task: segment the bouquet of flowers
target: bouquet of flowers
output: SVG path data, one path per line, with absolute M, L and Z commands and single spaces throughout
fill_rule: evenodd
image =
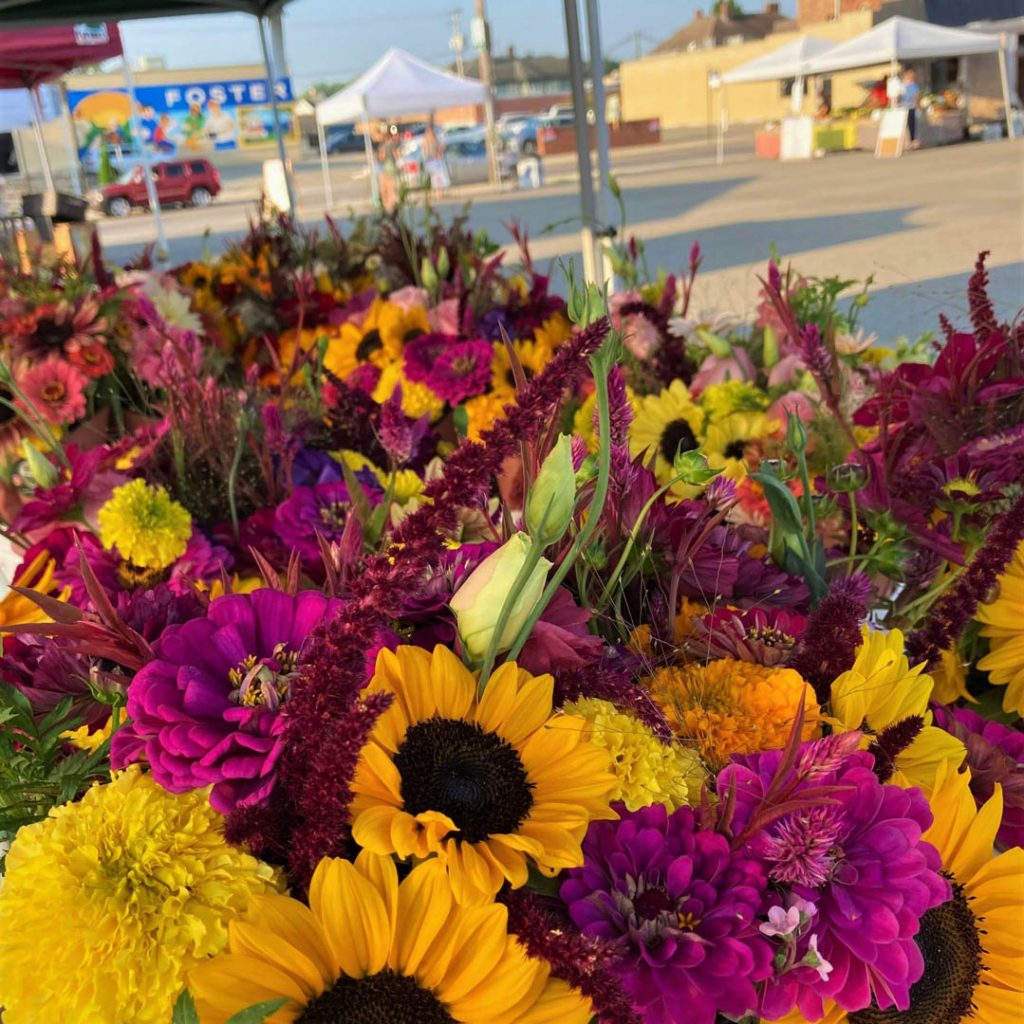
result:
M 0 608 L 0 972 L 3 1021 L 464 1024 L 1013 1021 L 1024 1001 L 1020 923 L 1024 892 L 1024 493 L 1024 328 L 996 321 L 981 258 L 970 286 L 972 334 L 943 323 L 940 340 L 882 353 L 856 332 L 861 297 L 841 309 L 846 282 L 809 280 L 769 263 L 757 322 L 692 312 L 701 250 L 679 277 L 643 275 L 637 246 L 618 254 L 626 289 L 614 294 L 572 282 L 564 303 L 525 257 L 515 274 L 462 224 L 411 226 L 392 217 L 325 238 L 263 223 L 226 256 L 161 277 L 145 270 L 63 277 L 17 288 L 2 315 L 10 408 L 21 425 L 6 449 L 5 534 L 17 566 Z M 72 340 L 109 354 L 113 365 L 81 384 L 82 402 L 49 401 L 25 382 L 49 358 L 74 369 Z M 103 432 L 75 435 L 92 403 L 112 411 Z

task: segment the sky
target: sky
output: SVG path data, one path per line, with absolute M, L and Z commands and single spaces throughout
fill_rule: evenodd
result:
M 355 77 L 392 46 L 399 46 L 434 64 L 446 64 L 453 59 L 448 43 L 451 33 L 450 11 L 461 8 L 463 32 L 469 49 L 469 23 L 473 10 L 473 0 L 295 0 L 285 10 L 286 48 L 292 76 L 298 91 L 317 81 L 344 81 Z M 164 57 L 169 67 L 197 67 L 260 61 L 260 48 L 253 18 L 230 14 L 122 22 L 122 37 L 133 64 L 143 57 Z M 638 31 L 645 52 L 690 20 L 696 8 L 708 9 L 711 0 L 598 0 L 604 49 L 607 57 L 620 60 L 634 57 Z M 502 53 L 511 45 L 521 54 L 565 54 L 562 0 L 487 0 L 493 52 Z M 794 14 L 797 0 L 782 0 L 782 13 Z M 748 0 L 740 5 L 749 10 L 762 10 L 764 2 Z

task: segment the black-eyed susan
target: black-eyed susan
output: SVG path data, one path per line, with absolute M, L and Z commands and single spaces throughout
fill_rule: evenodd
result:
M 128 1024 L 166 1024 L 190 968 L 227 947 L 229 921 L 245 910 L 251 896 L 281 889 L 280 873 L 225 841 L 221 816 L 209 806 L 207 789 L 172 795 L 135 766 L 115 776 L 108 785 L 94 785 L 81 800 L 53 809 L 45 820 L 21 828 L 8 853 L 0 896 L 0 996 L 5 1024 Z
M 979 668 L 989 673 L 989 682 L 1006 687 L 1003 697 L 1004 711 L 1020 714 L 1024 713 L 1024 541 L 1018 547 L 1007 569 L 998 579 L 998 587 L 994 597 L 979 608 L 976 618 L 982 624 L 981 635 L 989 639 L 989 651 L 978 663 Z
M 285 997 L 290 1001 L 268 1018 L 270 1024 L 548 1024 L 587 1024 L 593 1013 L 590 1002 L 564 982 L 551 977 L 547 963 L 530 957 L 508 929 L 508 913 L 502 904 L 462 907 L 454 900 L 448 876 L 439 860 L 431 860 L 416 866 L 400 884 L 393 860 L 364 852 L 353 862 L 326 858 L 316 868 L 309 891 L 309 906 L 285 896 L 254 898 L 245 919 L 231 924 L 230 952 L 206 962 L 191 973 L 189 983 L 203 1024 L 222 1024 L 239 1011 L 256 1003 Z
M 477 679 L 451 651 L 438 645 L 433 652 L 405 645 L 394 652 L 381 650 L 367 691 L 392 693 L 395 699 L 376 724 L 369 742 L 363 748 L 353 782 L 352 834 L 358 844 L 376 854 L 420 858 L 436 855 L 448 869 L 456 899 L 462 904 L 492 897 L 506 880 L 515 888 L 526 884 L 529 862 L 548 874 L 582 863 L 581 841 L 591 820 L 616 818 L 608 803 L 615 784 L 607 751 L 583 739 L 588 724 L 580 717 L 552 713 L 553 679 L 548 675 L 534 677 L 508 662 L 493 673 L 481 698 L 477 694 Z
M 704 443 L 701 448 L 707 458 L 709 467 L 722 470 L 723 475 L 731 479 L 738 480 L 746 476 L 749 467 L 750 447 L 774 432 L 779 424 L 762 412 L 735 412 L 720 419 L 711 421 L 706 427 Z
M 680 380 L 674 380 L 671 385 L 657 394 L 645 396 L 634 401 L 634 417 L 629 429 L 629 445 L 631 457 L 643 457 L 646 465 L 654 457 L 654 473 L 659 482 L 664 484 L 674 476 L 673 461 L 677 455 L 700 447 L 703 439 L 702 428 L 704 414 L 691 397 L 686 385 Z
M 429 330 L 429 323 L 425 309 L 419 306 L 404 307 L 380 298 L 375 298 L 363 319 L 346 321 L 330 339 L 324 358 L 324 366 L 337 377 L 343 380 L 362 365 L 372 363 L 382 369 L 401 358 L 404 344 Z
M 904 639 L 901 631 L 895 628 L 887 633 L 865 627 L 853 666 L 832 683 L 830 694 L 831 716 L 828 720 L 837 732 L 847 732 L 859 729 L 865 732 L 863 747 L 870 744 L 871 736 L 912 717 L 921 719 L 921 728 L 909 745 L 895 756 L 892 782 L 904 786 L 917 786 L 928 792 L 940 765 L 948 761 L 959 767 L 967 751 L 960 740 L 932 724 L 932 714 L 928 707 L 933 688 L 933 680 L 924 670 L 924 663 L 912 668 L 904 651 Z
M 832 1005 L 820 1024 L 1011 1024 L 1024 1016 L 1024 955 L 1021 951 L 1021 915 L 1024 904 L 1024 849 L 1015 846 L 993 857 L 993 846 L 1002 816 L 1003 803 L 1001 787 L 979 809 L 970 790 L 970 775 L 947 762 L 938 769 L 930 801 L 935 822 L 922 836 L 939 851 L 943 870 L 952 887 L 952 898 L 924 913 L 916 940 L 924 958 L 924 973 L 911 990 L 908 1010 L 870 1008 L 848 1013 Z M 790 1016 L 786 1024 L 801 1020 L 800 1016 Z

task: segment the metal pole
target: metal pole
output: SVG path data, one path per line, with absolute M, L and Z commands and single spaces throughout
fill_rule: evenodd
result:
M 289 76 L 287 57 L 284 44 L 283 17 L 280 10 L 268 17 L 270 31 L 272 55 L 276 73 L 280 78 Z
M 364 146 L 370 176 L 371 192 L 371 199 L 375 206 L 380 202 L 379 184 L 377 178 L 377 169 L 371 136 L 369 119 L 365 109 L 365 96 L 363 102 L 364 111 L 362 121 L 363 126 Z
M 286 152 L 276 92 L 276 75 L 269 47 L 265 23 L 263 17 L 257 17 L 260 42 L 269 91 L 276 143 L 286 187 L 290 214 L 297 222 L 298 218 L 294 189 Z
M 603 77 L 603 56 L 597 0 L 585 0 L 585 6 L 588 36 L 588 49 L 591 72 L 593 106 L 595 114 L 595 131 L 598 173 L 598 181 L 595 202 L 595 214 L 601 230 L 605 230 L 609 225 L 609 219 L 613 201 L 610 184 L 611 179 L 609 130 L 606 115 L 606 98 Z M 613 289 L 615 285 L 611 257 L 604 242 L 598 242 L 602 258 L 604 280 L 611 280 Z
M 161 208 L 152 173 L 150 144 L 143 136 L 138 116 L 138 106 L 133 75 L 128 54 L 122 53 L 123 67 L 130 107 L 130 118 L 132 137 L 139 147 L 147 193 L 149 208 L 154 218 L 157 237 L 155 254 L 157 267 L 167 266 L 169 256 L 169 249 L 163 221 Z
M 62 119 L 63 133 L 66 146 L 72 185 L 75 192 L 79 195 L 84 195 L 83 190 L 80 163 L 78 154 L 77 135 L 72 118 L 65 85 L 61 82 L 59 86 L 62 111 Z
M 464 39 L 461 26 L 461 9 L 456 8 L 449 12 L 452 26 L 452 34 L 448 43 L 455 54 L 456 72 L 459 77 L 464 77 L 464 63 L 463 59 L 464 45 Z
M 324 127 L 317 117 L 317 128 L 320 151 L 325 207 L 328 212 L 333 208 L 333 193 L 330 172 L 325 132 Z
M 1004 104 L 1004 112 L 1007 128 L 1007 136 L 1010 140 L 1015 138 L 1015 131 L 1010 98 L 1010 93 L 1007 63 L 1010 53 L 1008 45 L 1008 33 L 1000 33 L 1001 47 L 997 55 L 999 60 L 1001 85 Z
M 500 179 L 495 140 L 495 122 L 493 97 L 490 29 L 486 17 L 485 0 L 474 0 L 475 8 L 474 45 L 478 46 L 478 61 L 479 77 L 486 90 L 484 101 L 489 180 L 492 185 L 499 184 Z
M 581 238 L 584 278 L 588 281 L 597 282 L 599 261 L 594 236 L 595 212 L 595 200 L 592 167 L 589 148 L 584 87 L 584 74 L 577 0 L 563 0 L 563 5 L 567 39 L 575 123 L 574 131 L 578 161 L 581 216 Z
M 42 169 L 46 191 L 51 192 L 55 191 L 53 176 L 42 129 L 43 113 L 36 86 L 32 86 L 29 90 L 33 112 L 33 129 Z

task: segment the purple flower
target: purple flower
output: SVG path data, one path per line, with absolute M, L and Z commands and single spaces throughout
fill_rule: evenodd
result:
M 800 781 L 787 794 L 798 806 L 767 821 L 744 844 L 741 852 L 762 862 L 774 885 L 817 906 L 812 931 L 800 938 L 795 965 L 764 987 L 761 1013 L 772 1019 L 785 1015 L 795 1005 L 810 1020 L 821 1018 L 826 998 L 851 1012 L 866 1007 L 874 1000 L 881 1009 L 907 1009 L 911 985 L 921 977 L 925 965 L 915 939 L 923 913 L 950 898 L 949 885 L 940 874 L 941 862 L 936 849 L 920 839 L 933 817 L 921 791 L 880 784 L 873 770 L 871 754 L 857 750 L 849 751 L 826 740 L 804 744 L 793 772 Z M 720 794 L 736 787 L 735 835 L 742 837 L 765 811 L 763 804 L 783 755 L 779 750 L 737 759 L 718 775 L 717 790 Z M 798 805 L 804 791 L 816 801 L 809 809 Z M 822 803 L 823 792 L 832 802 Z M 827 755 L 819 761 L 815 751 Z
M 317 532 L 328 541 L 339 541 L 342 535 L 350 506 L 347 487 L 342 481 L 306 487 L 296 487 L 291 496 L 278 506 L 275 517 L 279 538 L 283 544 L 298 551 L 305 561 L 317 561 L 320 557 L 320 549 L 317 539 Z
M 286 702 L 310 633 L 340 605 L 315 591 L 304 591 L 294 596 L 263 588 L 247 595 L 228 594 L 212 602 L 205 617 L 168 628 L 154 647 L 156 658 L 139 671 L 129 689 L 127 708 L 131 721 L 115 734 L 111 762 L 119 768 L 145 754 L 157 782 L 174 793 L 213 784 L 210 803 L 222 813 L 264 801 L 275 785 L 275 765 L 282 749 L 280 705 Z
M 1002 787 L 1003 801 L 1003 817 L 997 840 L 1003 846 L 1024 846 L 1024 735 L 1020 731 L 987 719 L 967 708 L 934 706 L 935 724 L 962 741 L 967 751 L 965 766 L 971 773 L 970 788 L 979 807 L 992 797 L 996 783 Z
M 435 364 L 442 354 L 450 347 L 458 344 L 458 338 L 454 335 L 438 333 L 426 333 L 406 343 L 403 353 L 403 373 L 408 380 L 425 384 L 429 379 Z M 489 348 L 488 360 L 491 354 Z
M 211 542 L 200 530 L 194 528 L 185 551 L 172 568 L 169 582 L 172 589 L 179 593 L 191 592 L 197 580 L 208 584 L 220 579 L 232 569 L 234 560 L 227 548 Z
M 732 851 L 724 835 L 700 829 L 689 806 L 669 815 L 663 806 L 656 805 L 631 813 L 621 810 L 621 821 L 593 823 L 583 844 L 584 867 L 570 870 L 559 891 L 572 919 L 585 935 L 611 943 L 621 952 L 615 970 L 647 1024 L 713 1024 L 719 1011 L 738 1018 L 757 1007 L 756 984 L 771 974 L 771 947 L 759 931 L 755 918 L 765 894 L 766 878 L 763 867 L 755 860 Z
M 491 344 L 482 338 L 451 343 L 435 360 L 425 382 L 438 396 L 453 404 L 483 393 L 490 382 L 493 351 Z

